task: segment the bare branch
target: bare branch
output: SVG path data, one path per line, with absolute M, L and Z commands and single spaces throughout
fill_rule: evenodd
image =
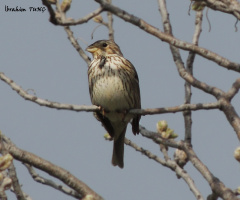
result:
M 236 195 L 231 189 L 227 188 L 226 187 L 219 179 L 212 174 L 209 170 L 201 161 L 197 156 L 193 150 L 191 146 L 186 143 L 182 143 L 181 147 L 185 152 L 195 168 L 198 170 L 207 181 L 209 184 L 213 192 L 225 200 L 230 200 L 228 199 L 235 200 L 239 200 Z
M 153 132 L 148 130 L 144 127 L 140 125 L 139 126 L 141 135 L 148 138 L 153 140 L 155 143 L 160 144 L 167 145 L 165 146 L 176 148 L 180 148 L 180 143 L 175 141 L 172 139 L 165 139 L 161 137 L 159 133 Z
M 167 10 L 166 1 L 164 0 L 160 0 L 158 1 L 159 5 L 159 10 L 161 14 L 163 27 L 164 27 L 164 32 L 168 34 L 173 35 L 171 25 L 169 18 L 169 14 Z M 185 125 L 185 140 L 191 143 L 191 124 L 192 126 L 191 111 L 189 110 L 187 110 L 183 112 Z M 201 30 L 202 14 L 202 12 L 197 12 L 195 26 L 195 31 L 193 39 L 193 44 L 197 45 Z M 191 75 L 193 74 L 192 71 L 195 54 L 194 52 L 190 51 L 189 54 L 187 62 L 186 72 Z M 189 104 L 191 101 L 191 85 L 187 80 L 185 83 L 185 104 Z
M 20 149 L 11 142 L 6 136 L 2 134 L 2 138 L 3 138 L 5 143 L 5 147 L 7 150 L 15 159 L 33 166 L 60 180 L 74 190 L 80 194 L 83 198 L 97 200 L 102 200 L 103 198 L 96 193 L 84 183 L 75 177 L 69 172 L 64 169 L 57 166 L 52 163 L 41 158 L 29 152 Z
M 230 124 L 231 124 L 235 131 L 239 140 L 240 140 L 240 119 L 236 111 L 227 98 L 226 93 L 219 89 L 220 88 L 213 87 L 196 79 L 190 74 L 188 73 L 184 67 L 180 54 L 178 49 L 172 45 L 170 45 L 171 53 L 172 51 L 173 58 L 178 70 L 180 76 L 183 78 L 193 86 L 202 90 L 207 93 L 214 95 L 219 102 L 221 106 L 221 108 L 228 120 Z
M 125 144 L 133 148 L 137 151 L 142 153 L 142 154 L 146 156 L 150 159 L 151 159 L 164 166 L 166 165 L 166 162 L 160 158 L 158 156 L 153 154 L 149 151 L 143 148 L 138 146 L 138 145 L 134 143 L 130 140 L 126 138 L 125 139 Z
M 19 183 L 19 182 L 16 171 L 15 167 L 13 163 L 13 161 L 9 167 L 8 166 L 8 171 L 9 177 L 10 177 L 12 181 L 12 185 L 14 193 L 15 194 L 17 199 L 20 200 L 26 200 L 26 199 Z M 2 154 L 5 155 L 8 153 L 9 153 L 5 146 L 4 141 L 3 143 L 2 133 L 0 132 L 1 151 Z
M 176 65 L 180 76 L 186 81 L 193 86 L 202 90 L 205 92 L 210 94 L 214 96 L 218 100 L 221 105 L 221 109 L 222 109 L 230 124 L 231 124 L 235 131 L 239 140 L 240 140 L 240 119 L 234 108 L 229 101 L 226 96 L 226 93 L 221 90 L 221 89 L 214 87 L 211 86 L 194 78 L 191 74 L 187 72 L 185 68 L 178 48 L 170 43 L 170 48 L 173 58 L 174 61 Z M 170 31 L 167 33 L 171 34 L 171 29 L 165 29 L 165 31 Z
M 50 3 L 46 0 L 42 0 L 42 4 L 46 6 L 50 15 L 49 21 L 56 25 L 57 23 L 56 17 L 55 16 L 55 12 L 52 7 Z
M 87 64 L 88 65 L 89 65 L 91 61 L 89 57 L 88 57 L 80 46 L 77 40 L 74 36 L 72 31 L 71 31 L 70 27 L 66 26 L 65 28 L 64 26 L 64 29 L 66 32 L 68 36 L 68 38 L 73 46 L 77 51 L 82 58 Z
M 172 53 L 173 59 L 178 70 L 179 75 L 186 81 L 196 88 L 200 89 L 205 92 L 214 96 L 218 99 L 223 95 L 225 94 L 222 90 L 216 87 L 211 86 L 205 83 L 200 81 L 195 78 L 189 73 L 187 72 L 185 68 L 182 60 L 180 54 L 179 49 L 172 45 L 170 45 L 170 48 Z
M 183 178 L 183 179 L 187 184 L 194 195 L 195 195 L 196 199 L 200 200 L 204 200 L 203 196 L 202 195 L 196 186 L 193 179 L 192 179 L 188 173 L 180 167 L 177 165 L 175 161 L 169 159 L 167 162 L 167 166 L 176 172 L 176 173 L 179 177 Z
M 74 197 L 78 199 L 80 199 L 83 197 L 76 192 L 76 191 L 69 188 L 68 188 L 56 183 L 49 179 L 44 178 L 38 174 L 36 172 L 31 165 L 24 163 L 24 164 L 27 168 L 30 174 L 35 181 L 45 185 L 47 185 L 54 188 L 55 189 L 56 189 L 66 194 Z
M 47 0 L 42 0 L 43 5 L 45 5 L 48 9 L 49 15 L 50 13 L 50 17 L 49 21 L 55 25 L 68 26 L 77 25 L 81 24 L 86 23 L 94 17 L 98 15 L 102 12 L 103 12 L 103 8 L 99 8 L 85 16 L 77 20 L 75 20 L 71 18 L 66 18 L 65 15 L 60 14 L 62 13 L 58 13 L 62 10 L 60 9 L 58 9 L 58 12 L 55 12 L 52 7 L 48 2 Z M 57 6 L 59 6 L 59 3 L 57 3 Z
M 13 90 L 14 90 L 22 97 L 26 100 L 28 100 L 38 104 L 42 106 L 44 106 L 52 108 L 68 110 L 82 111 L 91 112 L 99 110 L 99 108 L 98 107 L 93 105 L 91 106 L 79 105 L 67 104 L 63 104 L 56 102 L 52 102 L 47 100 L 41 99 L 33 95 L 28 94 L 25 90 L 24 90 L 12 80 L 10 79 L 1 72 L 0 73 L 0 79 L 7 83 L 9 85 L 10 85 Z
M 94 17 L 100 14 L 103 10 L 103 8 L 100 8 L 96 9 L 96 10 L 81 18 L 77 20 L 70 19 L 66 19 L 66 21 L 63 21 L 58 24 L 58 25 L 65 26 L 69 26 L 82 24 L 87 22 L 93 18 Z
M 233 84 L 231 89 L 228 91 L 226 95 L 229 100 L 230 101 L 231 101 L 233 97 L 237 94 L 240 88 L 240 78 L 238 78 Z
M 162 40 L 163 41 L 181 49 L 194 52 L 201 56 L 210 60 L 225 68 L 239 72 L 240 72 L 240 64 L 231 61 L 209 50 L 184 41 L 178 39 L 174 37 L 169 34 L 161 32 L 159 29 L 149 24 L 143 20 L 142 19 L 130 14 L 124 10 L 110 4 L 105 0 L 94 0 L 99 3 L 100 3 L 102 7 L 106 10 L 111 12 L 115 15 L 132 24 L 142 29 L 146 32 Z
M 219 99 L 219 103 L 221 104 L 221 109 L 224 113 L 229 122 L 235 131 L 239 140 L 240 140 L 240 119 L 235 109 L 228 99 L 226 98 L 228 97 L 224 96 Z
M 201 161 L 197 156 L 189 143 L 181 141 L 177 142 L 171 139 L 165 139 L 161 138 L 160 134 L 153 132 L 149 131 L 143 127 L 141 125 L 140 127 L 140 133 L 145 137 L 152 139 L 155 143 L 160 144 L 167 145 L 165 146 L 176 148 L 183 150 L 187 155 L 189 159 L 192 163 L 194 167 L 198 170 L 207 181 L 212 189 L 214 193 L 215 193 L 220 197 L 226 200 L 230 199 L 233 200 L 239 200 L 236 195 L 231 189 L 227 188 L 226 187 L 221 181 L 212 174 L 209 170 Z M 172 160 L 167 160 L 166 163 L 171 161 Z M 174 167 L 176 167 L 176 163 L 175 162 Z
M 193 179 L 191 178 L 189 174 L 186 173 L 182 168 L 177 165 L 175 161 L 173 161 L 169 158 L 165 161 L 160 158 L 149 151 L 144 149 L 145 148 L 140 147 L 136 144 L 134 143 L 130 140 L 126 138 L 125 139 L 125 144 L 133 148 L 137 151 L 141 153 L 151 159 L 164 166 L 169 168 L 174 171 L 175 171 L 178 176 L 183 178 L 184 180 L 188 185 L 190 189 L 197 198 L 199 200 L 204 200 L 204 198 L 202 196 L 194 183 Z
M 192 118 L 191 111 L 185 111 L 183 112 L 185 127 L 185 141 L 191 143 L 192 133 Z M 202 31 L 202 20 L 203 12 L 201 11 L 197 12 L 196 11 L 195 27 L 195 31 L 193 37 L 192 43 L 196 45 L 198 45 L 198 43 L 201 31 Z M 195 59 L 195 53 L 190 51 L 187 60 L 186 70 L 189 74 L 193 75 L 193 63 Z M 185 99 L 184 103 L 191 103 L 191 99 L 192 93 L 191 88 L 191 84 L 186 81 L 185 82 Z
M 111 12 L 107 12 L 108 22 L 109 35 L 109 39 L 112 40 L 114 40 L 114 36 L 113 21 L 113 17 Z M 112 0 L 108 0 L 108 1 L 111 5 L 112 1 Z
M 169 18 L 169 14 L 167 10 L 166 1 L 164 0 L 158 0 L 159 10 L 161 15 L 163 27 L 164 27 L 164 32 L 169 34 L 172 35 L 173 35 L 172 33 L 172 29 L 171 24 Z
M 71 110 L 79 112 L 81 111 L 90 112 L 98 111 L 101 109 L 100 108 L 94 105 L 90 106 L 82 105 L 66 104 L 55 102 L 50 101 L 39 98 L 36 96 L 29 94 L 18 85 L 16 83 L 1 72 L 0 73 L 0 79 L 7 83 L 12 89 L 16 91 L 19 95 L 25 99 L 33 102 L 39 104 L 39 105 L 57 109 L 66 110 Z M 149 115 L 166 113 L 170 113 L 181 112 L 185 110 L 199 110 L 203 109 L 207 110 L 212 109 L 219 109 L 220 107 L 220 103 L 216 102 L 215 103 L 211 103 L 201 104 L 202 103 L 196 104 L 183 104 L 178 106 L 172 107 L 159 108 L 149 109 L 133 109 L 128 112 L 130 113 L 144 115 Z
M 218 102 L 214 102 L 216 103 L 211 103 L 201 104 L 203 103 L 195 104 L 183 104 L 178 106 L 172 107 L 153 108 L 145 109 L 133 109 L 128 112 L 130 113 L 144 115 L 151 115 L 155 114 L 172 113 L 181 112 L 183 111 L 190 110 L 194 111 L 199 110 L 219 109 L 220 107 L 220 103 Z
M 18 200 L 26 200 L 25 196 L 23 192 L 19 183 L 19 182 L 16 171 L 14 164 L 12 163 L 8 169 L 9 176 L 12 180 L 12 184 L 14 192 Z
M 204 0 L 204 1 L 206 4 L 206 6 L 214 10 L 217 10 L 226 13 L 231 14 L 237 18 L 239 21 L 240 19 L 240 3 L 236 0 Z M 195 0 L 198 1 L 200 0 Z

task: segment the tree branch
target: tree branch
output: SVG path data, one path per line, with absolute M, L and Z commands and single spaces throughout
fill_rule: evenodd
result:
M 8 168 L 8 172 L 10 179 L 11 177 L 12 182 L 12 186 L 14 193 L 15 194 L 17 199 L 20 200 L 26 200 L 26 199 L 19 183 L 19 182 L 16 171 L 15 167 L 13 163 L 13 161 L 10 166 Z M 0 130 L 0 135 L 1 151 L 2 155 L 7 155 L 5 154 L 9 153 L 5 146 L 5 144 L 4 144 L 1 131 Z
M 209 170 L 201 161 L 197 156 L 193 150 L 191 146 L 186 143 L 182 143 L 180 146 L 185 152 L 195 168 L 198 170 L 207 181 L 209 184 L 213 192 L 217 194 L 217 195 L 225 200 L 230 200 L 228 199 L 235 200 L 239 200 L 233 191 L 225 186 L 219 179 L 212 174 Z
M 177 142 L 172 139 L 165 139 L 161 137 L 159 133 L 153 132 L 148 130 L 144 127 L 140 125 L 139 124 L 139 129 L 142 136 L 146 137 L 154 141 L 155 143 L 160 144 L 166 145 L 166 146 L 174 148 L 181 148 L 180 145 L 181 145 L 180 142 Z
M 44 106 L 52 108 L 68 110 L 82 111 L 91 112 L 99 110 L 99 108 L 98 107 L 93 105 L 91 106 L 80 105 L 66 104 L 62 104 L 57 102 L 53 102 L 39 98 L 36 96 L 29 94 L 18 85 L 12 80 L 10 79 L 1 72 L 0 73 L 0 79 L 7 83 L 10 87 L 14 90 L 22 97 L 26 100 L 28 100 L 38 104 L 42 106 Z
M 49 179 L 44 178 L 38 174 L 36 172 L 31 165 L 24 163 L 24 164 L 27 168 L 30 174 L 35 181 L 45 185 L 47 185 L 66 194 L 76 198 L 76 199 L 80 199 L 83 197 L 76 192 L 76 191 L 69 188 L 68 188 L 56 183 Z
M 152 139 L 155 143 L 165 145 L 169 147 L 177 148 L 184 151 L 187 154 L 188 158 L 196 169 L 198 170 L 207 181 L 209 184 L 213 192 L 217 194 L 217 195 L 225 200 L 230 200 L 228 199 L 235 200 L 239 200 L 236 195 L 231 189 L 227 188 L 226 187 L 221 181 L 212 174 L 209 170 L 201 161 L 197 156 L 196 154 L 189 143 L 182 141 L 177 142 L 171 139 L 165 139 L 161 138 L 160 134 L 153 132 L 149 131 L 143 127 L 141 125 L 140 127 L 140 132 L 142 136 Z
M 109 35 L 109 39 L 112 40 L 114 40 L 114 36 L 113 21 L 113 17 L 111 12 L 107 12 L 108 22 Z M 113 3 L 112 2 L 112 0 L 108 0 L 109 4 Z
M 80 112 L 80 111 L 91 112 L 98 111 L 101 109 L 100 108 L 94 105 L 89 106 L 85 105 L 81 105 L 67 104 L 55 102 L 50 101 L 39 98 L 36 96 L 29 94 L 18 85 L 16 83 L 1 72 L 0 73 L 0 79 L 7 83 L 12 89 L 16 91 L 19 95 L 25 99 L 33 102 L 36 103 L 41 106 L 44 106 L 61 110 L 70 110 Z M 172 113 L 181 112 L 187 110 L 200 110 L 219 109 L 220 105 L 219 101 L 214 103 L 208 103 L 202 104 L 204 103 L 194 104 L 183 104 L 178 106 L 172 107 L 159 108 L 147 109 L 133 109 L 129 111 L 129 113 L 136 114 L 145 115 L 149 115 L 167 113 Z
M 59 13 L 54 11 L 52 7 L 48 2 L 47 0 L 42 0 L 43 5 L 45 5 L 48 9 L 48 11 L 50 15 L 49 21 L 55 25 L 68 26 L 79 25 L 85 23 L 86 23 L 94 17 L 98 15 L 102 12 L 103 12 L 103 8 L 99 8 L 85 16 L 77 20 L 75 20 L 71 18 L 67 18 Z M 59 11 L 60 13 L 60 10 Z
M 89 57 L 86 54 L 79 44 L 77 40 L 76 38 L 75 40 L 75 38 L 72 31 L 71 30 L 69 26 L 65 26 L 67 27 L 64 27 L 64 29 L 66 32 L 68 36 L 68 38 L 72 45 L 76 50 L 82 58 L 87 64 L 88 65 L 90 65 L 91 61 Z
M 129 146 L 133 148 L 137 151 L 148 157 L 150 159 L 151 159 L 164 166 L 166 166 L 166 162 L 156 155 L 155 155 L 148 150 L 144 149 L 145 148 L 140 147 L 136 144 L 132 142 L 132 141 L 125 137 L 124 143 Z
M 90 199 L 97 200 L 102 200 L 103 198 L 96 193 L 91 189 L 84 183 L 75 177 L 67 171 L 66 170 L 55 165 L 50 162 L 43 159 L 29 152 L 20 149 L 13 144 L 6 136 L 2 134 L 2 138 L 3 138 L 5 143 L 5 147 L 7 150 L 15 159 L 33 166 L 60 180 L 71 188 L 73 189 L 81 195 L 84 200 Z
M 239 141 L 240 139 L 240 119 L 235 109 L 228 99 L 227 98 L 223 96 L 223 97 L 219 99 L 219 101 L 221 105 L 221 109 L 224 113 L 227 119 L 235 131 L 237 135 Z
M 237 18 L 239 21 L 240 19 L 240 3 L 236 0 L 203 0 L 206 4 L 206 6 L 214 10 L 220 11 L 226 13 L 231 14 Z M 200 1 L 202 0 L 194 0 L 196 1 Z
M 190 189 L 198 200 L 204 200 L 203 196 L 201 194 L 197 188 L 193 180 L 190 176 L 189 174 L 176 164 L 176 162 L 170 159 L 168 159 L 165 161 L 160 158 L 149 151 L 144 149 L 145 148 L 140 147 L 136 144 L 134 143 L 130 140 L 126 138 L 125 139 L 125 144 L 133 148 L 137 151 L 141 153 L 149 158 L 166 167 L 167 167 L 173 171 L 175 171 L 178 176 L 183 178 L 183 179 L 188 185 Z
M 233 84 L 231 89 L 226 93 L 226 96 L 229 101 L 231 101 L 233 98 L 238 92 L 240 88 L 240 78 L 238 78 Z
M 191 143 L 192 135 L 192 118 L 191 111 L 184 111 L 183 114 L 184 118 L 185 130 L 185 141 Z M 202 22 L 203 12 L 201 11 L 197 12 L 196 11 L 195 26 L 195 30 L 192 41 L 193 44 L 198 45 L 200 34 L 202 30 Z M 190 51 L 187 60 L 186 70 L 189 74 L 193 75 L 193 65 L 195 58 L 195 53 Z M 186 104 L 190 104 L 191 102 L 192 91 L 191 90 L 191 84 L 186 81 L 185 82 L 185 99 L 184 103 Z
M 106 10 L 109 11 L 115 15 L 132 24 L 138 27 L 148 33 L 178 48 L 196 53 L 201 56 L 210 60 L 227 69 L 233 70 L 239 72 L 240 72 L 240 64 L 231 61 L 209 50 L 184 41 L 178 39 L 174 37 L 169 34 L 161 32 L 160 30 L 144 21 L 142 19 L 130 14 L 124 10 L 110 4 L 105 0 L 94 0 L 97 2 Z

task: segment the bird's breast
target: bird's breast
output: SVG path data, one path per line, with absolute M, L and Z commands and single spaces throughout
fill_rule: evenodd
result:
M 105 62 L 104 66 L 100 68 L 98 65 L 99 65 L 100 61 L 95 63 L 95 65 L 92 65 L 90 69 L 89 70 L 89 84 L 91 92 L 91 99 L 93 104 L 96 105 L 100 106 L 110 111 L 119 111 L 129 109 L 131 108 L 127 91 L 126 86 L 127 88 L 127 83 L 128 79 L 124 73 L 117 65 L 110 62 Z

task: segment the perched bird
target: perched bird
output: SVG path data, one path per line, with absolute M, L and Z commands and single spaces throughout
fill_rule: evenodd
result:
M 124 154 L 124 139 L 128 123 L 132 120 L 132 131 L 135 135 L 139 133 L 139 124 L 140 116 L 138 115 L 129 114 L 127 110 L 141 108 L 139 82 L 137 72 L 131 62 L 124 58 L 119 46 L 113 40 L 100 40 L 87 47 L 87 51 L 93 54 L 93 59 L 88 69 L 88 76 L 90 97 L 93 104 L 100 107 L 102 110 L 93 114 L 102 124 L 113 140 L 113 145 L 112 164 L 121 168 L 123 168 L 124 164 L 123 160 Z

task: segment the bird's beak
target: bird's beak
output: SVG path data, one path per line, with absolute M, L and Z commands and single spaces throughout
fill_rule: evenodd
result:
M 86 50 L 87 51 L 91 53 L 95 53 L 93 52 L 97 51 L 97 48 L 90 45 L 90 46 L 87 47 Z

